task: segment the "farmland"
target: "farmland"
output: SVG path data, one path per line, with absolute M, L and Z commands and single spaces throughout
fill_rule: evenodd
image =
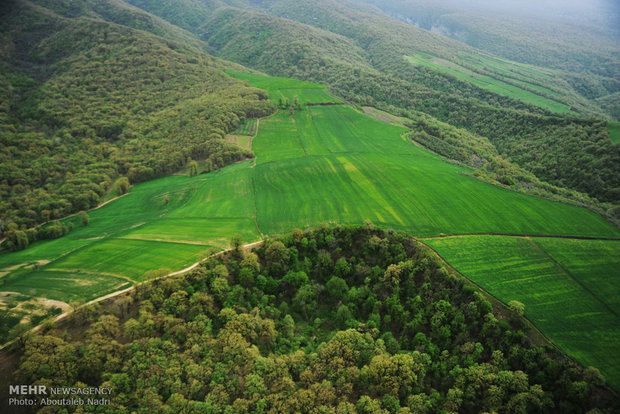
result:
M 420 65 L 443 72 L 460 80 L 469 82 L 479 87 L 495 93 L 523 101 L 557 113 L 570 113 L 569 106 L 541 95 L 537 93 L 553 94 L 553 91 L 527 80 L 527 76 L 535 74 L 541 76 L 547 77 L 549 73 L 536 71 L 525 65 L 516 65 L 524 75 L 516 76 L 514 70 L 515 66 L 495 58 L 485 58 L 484 55 L 476 56 L 465 55 L 464 62 L 471 66 L 477 68 L 490 68 L 496 75 L 490 76 L 475 72 L 461 65 L 423 53 L 404 57 L 413 65 Z M 497 74 L 510 80 L 510 84 L 496 78 Z M 536 90 L 538 93 L 531 92 Z
M 620 290 L 620 280 L 618 276 L 620 241 L 574 240 L 550 238 L 531 238 L 488 236 L 460 236 L 423 240 L 461 273 L 506 303 L 516 299 L 525 305 L 525 314 L 546 335 L 570 355 L 585 365 L 598 367 L 606 379 L 616 387 L 620 386 L 620 353 L 617 348 L 620 341 L 620 319 L 617 313 L 617 294 Z
M 74 228 L 67 236 L 53 241 L 39 242 L 20 252 L 0 254 L 0 272 L 4 272 L 3 290 L 68 302 L 89 299 L 166 272 L 182 269 L 214 252 L 228 247 L 231 235 L 239 234 L 246 243 L 286 232 L 323 223 L 363 223 L 368 220 L 380 227 L 401 230 L 418 237 L 465 234 L 556 235 L 607 239 L 620 237 L 620 231 L 601 217 L 585 209 L 518 193 L 474 179 L 469 169 L 445 162 L 442 158 L 411 144 L 403 134 L 407 129 L 377 121 L 347 105 L 315 106 L 306 103 L 340 103 L 321 86 L 293 80 L 235 73 L 255 87 L 266 88 L 272 99 L 286 98 L 291 102 L 297 97 L 302 106 L 293 111 L 283 108 L 272 116 L 261 120 L 257 135 L 251 142 L 256 159 L 241 162 L 212 173 L 192 177 L 177 175 L 135 185 L 128 194 L 90 213 L 90 223 L 86 227 L 73 218 Z M 502 300 L 520 299 L 526 306 L 526 313 L 541 330 L 581 362 L 599 367 L 608 379 L 618 381 L 612 363 L 617 359 L 617 318 L 607 309 L 615 303 L 605 303 L 583 290 L 586 283 L 592 292 L 610 287 L 597 280 L 593 268 L 608 275 L 613 287 L 616 265 L 612 260 L 620 250 L 618 241 L 565 241 L 538 239 L 534 242 L 521 237 L 479 236 L 435 239 L 427 242 L 453 265 Z M 587 255 L 578 256 L 574 250 L 586 249 Z M 567 276 L 563 268 L 568 269 L 579 282 Z M 565 312 L 569 302 L 575 314 Z M 587 333 L 586 326 L 599 327 Z

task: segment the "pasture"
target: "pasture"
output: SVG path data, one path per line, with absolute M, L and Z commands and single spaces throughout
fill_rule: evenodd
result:
M 214 252 L 228 247 L 232 235 L 239 234 L 245 243 L 322 223 L 363 223 L 368 220 L 380 227 L 405 231 L 414 236 L 495 234 L 499 236 L 447 237 L 427 240 L 449 263 L 503 301 L 520 300 L 526 305 L 526 315 L 546 334 L 577 360 L 600 369 L 612 384 L 619 385 L 619 319 L 609 308 L 617 308 L 617 273 L 620 242 L 512 237 L 500 235 L 559 235 L 571 237 L 620 238 L 620 231 L 600 216 L 586 209 L 521 194 L 471 178 L 469 169 L 445 162 L 442 158 L 412 144 L 402 135 L 407 129 L 376 120 L 348 106 L 303 106 L 291 115 L 287 109 L 261 120 L 258 133 L 251 142 L 256 158 L 209 173 L 192 177 L 177 175 L 135 185 L 128 194 L 90 213 L 90 225 L 75 224 L 74 230 L 61 239 L 35 243 L 22 252 L 0 254 L 0 274 L 4 281 L 3 290 L 63 301 L 89 300 L 146 279 L 155 271 L 163 273 L 182 269 Z M 268 88 L 271 98 L 296 96 L 319 103 L 336 101 L 319 85 L 287 79 L 235 74 L 257 87 Z
M 464 67 L 454 63 L 425 54 L 417 54 L 410 56 L 405 56 L 406 60 L 413 65 L 418 66 L 423 66 L 437 70 L 463 81 L 471 83 L 481 88 L 501 95 L 520 100 L 527 103 L 558 113 L 570 113 L 570 107 L 566 105 L 517 86 L 511 84 L 514 80 L 508 83 L 493 77 L 474 72 Z M 553 92 L 545 88 L 521 80 L 516 81 L 529 89 L 538 90 L 542 92 Z M 496 68 L 501 68 L 496 62 Z
M 423 240 L 461 273 L 506 303 L 516 299 L 525 305 L 525 315 L 546 335 L 561 348 L 584 365 L 597 367 L 606 379 L 616 388 L 620 387 L 620 322 L 616 308 L 609 307 L 615 300 L 620 284 L 617 262 L 620 243 L 613 241 L 570 240 L 490 236 L 459 236 Z M 564 263 L 560 266 L 551 257 L 557 257 Z M 574 252 L 574 248 L 584 248 L 583 252 Z

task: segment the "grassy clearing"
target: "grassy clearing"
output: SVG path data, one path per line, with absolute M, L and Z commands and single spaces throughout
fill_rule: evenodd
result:
M 251 182 L 251 162 L 247 161 L 217 172 L 194 177 L 172 176 L 134 186 L 129 194 L 89 213 L 91 223 L 85 227 L 78 224 L 71 233 L 60 239 L 35 243 L 26 250 L 14 253 L 0 253 L 0 274 L 4 282 L 1 290 L 19 292 L 31 296 L 40 296 L 64 301 L 87 300 L 118 290 L 144 278 L 145 272 L 163 269 L 177 270 L 186 267 L 212 252 L 227 247 L 232 234 L 240 234 L 248 243 L 259 238 L 254 221 L 253 192 Z
M 267 234 L 285 232 L 297 226 L 309 226 L 322 222 L 359 223 L 369 220 L 378 225 L 400 229 L 416 235 L 428 235 L 470 233 L 548 234 L 616 237 L 620 233 L 602 218 L 584 209 L 527 196 L 490 185 L 461 174 L 468 170 L 446 163 L 440 158 L 401 139 L 399 135 L 404 129 L 375 120 L 347 107 L 310 107 L 296 113 L 294 124 L 288 114 L 282 113 L 261 122 L 261 131 L 254 141 L 254 149 L 258 159 L 255 175 L 259 227 Z
M 251 150 L 252 137 L 251 136 L 243 135 L 232 135 L 230 134 L 226 136 L 227 143 L 228 142 L 229 142 L 237 146 L 246 150 Z
M 64 270 L 68 271 L 83 270 L 98 273 L 129 276 L 132 280 L 140 281 L 144 279 L 144 275 L 147 271 L 165 269 L 169 271 L 182 269 L 204 257 L 212 250 L 208 246 L 191 244 L 128 239 L 108 239 L 84 248 L 75 253 L 64 257 L 50 264 L 47 268 L 55 270 Z
M 549 337 L 565 351 L 585 365 L 597 367 L 613 387 L 620 388 L 620 319 L 605 305 L 547 256 L 538 246 L 550 247 L 552 254 L 558 255 L 573 248 L 572 241 L 546 240 L 491 236 L 465 236 L 424 240 L 459 271 L 505 302 L 517 300 L 525 304 L 525 314 Z M 604 268 L 610 271 L 614 261 L 601 267 L 601 256 L 618 252 L 618 245 L 602 247 L 598 241 L 578 241 L 579 247 L 585 247 L 592 256 L 569 253 L 566 261 L 568 268 L 584 270 L 581 279 L 594 289 L 605 288 L 596 281 L 596 272 L 585 270 L 591 265 L 591 269 Z M 610 291 L 599 291 L 607 295 L 614 295 L 617 289 Z M 615 270 L 615 279 L 619 275 Z
M 252 136 L 255 135 L 256 131 L 257 121 L 256 119 L 246 119 L 234 132 L 233 130 L 233 134 L 238 135 Z
M 620 143 L 620 123 L 618 122 L 610 122 L 607 124 L 607 128 L 609 132 L 609 136 L 611 140 L 614 144 L 616 144 Z
M 404 56 L 410 63 L 417 66 L 425 66 L 442 72 L 450 75 L 460 80 L 469 82 L 479 87 L 501 95 L 506 96 L 526 102 L 557 113 L 570 113 L 570 107 L 566 105 L 502 81 L 489 76 L 476 73 L 460 65 L 424 54 L 418 54 L 411 56 Z M 542 90 L 546 88 L 524 82 L 522 82 L 525 87 Z
M 228 71 L 229 74 L 239 79 L 247 80 L 253 87 L 268 90 L 270 99 L 277 101 L 280 99 L 288 99 L 291 104 L 296 96 L 301 104 L 312 103 L 339 103 L 343 101 L 330 95 L 326 90 L 325 86 L 318 84 L 286 78 L 270 77 L 259 75 Z
M 126 279 L 109 275 L 104 275 L 92 273 L 59 271 L 37 270 L 7 281 L 3 289 L 9 291 L 17 292 L 34 297 L 43 297 L 70 303 L 74 301 L 88 301 L 106 294 L 129 287 L 132 283 Z
M 463 52 L 458 55 L 462 60 L 481 69 L 488 69 L 502 74 L 506 76 L 513 77 L 517 75 L 528 77 L 532 79 L 551 79 L 554 75 L 552 71 L 544 68 L 504 59 L 500 57 L 478 53 L 473 53 Z

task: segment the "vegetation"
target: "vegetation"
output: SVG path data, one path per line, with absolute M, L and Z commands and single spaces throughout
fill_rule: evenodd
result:
M 346 105 L 301 105 L 292 112 L 285 110 L 261 120 L 259 133 L 253 140 L 256 163 L 247 161 L 207 174 L 168 177 L 133 186 L 128 194 L 88 213 L 89 225 L 83 227 L 79 215 L 58 224 L 74 228 L 62 239 L 32 243 L 25 251 L 0 254 L 0 271 L 6 272 L 4 290 L 68 302 L 91 299 L 98 289 L 102 294 L 188 266 L 213 252 L 228 246 L 231 234 L 239 234 L 244 242 L 256 241 L 263 235 L 281 234 L 296 226 L 309 227 L 325 222 L 361 224 L 369 220 L 379 227 L 400 229 L 419 236 L 437 236 L 443 233 L 507 233 L 618 238 L 618 230 L 599 216 L 584 209 L 528 196 L 494 186 L 463 174 L 473 171 L 452 164 L 414 145 L 403 134 L 407 129 L 375 120 Z M 615 244 L 606 250 L 593 250 L 592 255 L 613 266 L 609 258 L 619 249 Z M 289 91 L 292 82 L 271 80 L 274 95 L 278 87 Z M 296 89 L 304 96 L 306 85 L 300 83 Z M 28 267 L 35 262 L 40 263 L 37 269 Z M 266 78 L 252 75 L 257 80 Z
M 0 92 L 3 104 L 0 117 L 1 140 L 0 159 L 0 233 L 5 233 L 13 222 L 23 231 L 36 225 L 96 206 L 109 190 L 118 176 L 126 176 L 131 184 L 166 175 L 183 168 L 190 159 L 210 159 L 214 169 L 248 157 L 250 153 L 227 143 L 224 138 L 227 131 L 237 128 L 245 118 L 268 115 L 275 109 L 262 91 L 247 87 L 222 73 L 223 63 L 189 46 L 153 36 L 145 32 L 82 17 L 64 18 L 26 2 L 18 1 L 2 5 L 2 37 L 13 48 L 4 48 L 0 73 Z M 126 184 L 118 194 L 126 193 Z
M 424 0 L 413 3 L 406 0 L 361 0 L 378 7 L 389 15 L 428 30 L 433 30 L 467 43 L 472 46 L 505 58 L 535 65 L 569 71 L 560 74 L 570 79 L 569 75 L 574 75 L 572 86 L 587 85 L 590 91 L 605 94 L 616 91 L 619 85 L 619 60 L 615 35 L 617 28 L 612 17 L 616 14 L 614 8 L 608 9 L 609 21 L 593 20 L 590 15 L 580 15 L 578 10 L 569 12 L 570 18 L 559 13 L 542 13 L 546 6 L 527 10 L 519 3 L 497 5 L 489 7 L 494 2 L 486 2 L 487 7 L 467 7 L 460 2 L 452 0 L 432 1 Z
M 391 20 L 328 1 L 314 2 L 281 0 L 270 6 L 268 12 L 288 19 L 278 18 L 245 10 L 222 8 L 216 10 L 207 24 L 196 32 L 221 56 L 274 75 L 292 77 L 325 83 L 338 95 L 353 103 L 397 110 L 397 115 L 404 115 L 413 108 L 439 120 L 489 139 L 501 155 L 533 173 L 538 178 L 556 186 L 577 190 L 603 201 L 618 203 L 619 151 L 606 137 L 606 121 L 558 116 L 535 106 L 490 92 L 465 81 L 461 82 L 442 72 L 423 67 L 414 67 L 402 58 L 420 52 L 443 58 L 468 62 L 473 66 L 471 55 L 475 50 L 404 24 L 399 26 Z M 562 101 L 569 102 L 572 108 L 588 116 L 594 104 L 575 98 L 576 92 L 564 83 L 553 87 L 564 90 Z M 528 87 L 533 90 L 549 82 L 544 68 L 536 75 L 528 68 L 528 76 L 537 76 L 536 84 Z M 512 82 L 523 88 L 523 82 L 511 78 Z M 304 24 L 296 24 L 289 19 L 294 19 Z M 524 71 L 522 66 L 517 65 L 517 70 Z
M 585 366 L 596 366 L 608 382 L 616 388 L 620 387 L 620 353 L 617 345 L 620 341 L 620 319 L 617 312 L 618 304 L 617 296 L 610 293 L 620 289 L 620 281 L 617 276 L 619 241 L 611 241 L 500 237 L 496 236 L 461 236 L 424 240 L 427 244 L 437 251 L 444 259 L 464 275 L 505 302 L 516 300 L 524 304 L 526 316 L 555 343 Z
M 615 122 L 613 123 L 608 123 L 607 127 L 609 133 L 609 137 L 614 144 L 616 144 L 620 143 L 620 123 Z
M 511 327 L 478 291 L 447 271 L 427 250 L 401 234 L 365 228 L 335 227 L 305 233 L 298 230 L 278 240 L 269 240 L 254 252 L 234 251 L 210 260 L 187 275 L 146 284 L 104 309 L 84 309 L 65 326 L 23 338 L 21 365 L 12 377 L 16 383 L 79 386 L 112 387 L 114 396 L 106 410 L 166 412 L 308 412 L 325 411 L 374 413 L 507 411 L 511 412 L 613 410 L 618 404 L 602 386 L 597 370 L 581 368 L 551 348 L 533 345 L 523 333 L 521 318 L 513 318 Z
M 527 84 L 520 86 L 516 86 L 501 80 L 485 75 L 478 74 L 464 67 L 442 59 L 438 59 L 430 55 L 420 54 L 405 57 L 414 65 L 421 65 L 442 71 L 460 80 L 464 80 L 472 83 L 484 89 L 489 90 L 498 94 L 510 97 L 559 113 L 569 113 L 570 108 L 566 105 L 552 100 L 541 95 L 527 90 L 531 88 L 535 89 L 536 85 Z

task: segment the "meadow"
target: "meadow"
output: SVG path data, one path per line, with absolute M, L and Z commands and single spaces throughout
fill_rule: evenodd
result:
M 303 103 L 338 102 L 319 85 L 279 78 L 235 74 L 255 87 L 267 88 L 272 99 L 299 97 L 302 106 L 292 113 L 286 108 L 260 121 L 257 134 L 251 142 L 256 158 L 193 177 L 175 175 L 134 186 L 129 193 L 90 213 L 90 222 L 86 227 L 73 217 L 74 229 L 61 239 L 36 243 L 21 252 L 0 254 L 0 270 L 4 275 L 3 290 L 64 301 L 85 301 L 160 274 L 184 268 L 214 252 L 229 247 L 231 235 L 240 235 L 245 243 L 322 223 L 373 223 L 379 227 L 400 230 L 417 237 L 446 235 L 491 234 L 495 236 L 445 237 L 426 241 L 456 268 L 505 302 L 516 298 L 526 304 L 526 315 L 551 339 L 581 362 L 598 367 L 617 386 L 618 332 L 617 316 L 608 310 L 617 304 L 613 299 L 602 299 L 603 293 L 616 287 L 620 242 L 511 237 L 501 235 L 554 235 L 608 239 L 620 239 L 620 231 L 600 216 L 588 210 L 507 190 L 473 178 L 469 169 L 455 165 L 408 141 L 405 128 L 381 122 L 347 105 L 315 106 Z M 602 273 L 608 281 L 598 280 Z
M 496 58 L 491 60 L 477 57 L 466 56 L 465 61 L 473 66 L 482 67 L 489 66 L 501 75 L 502 71 L 506 77 L 511 79 L 511 83 L 507 83 L 494 77 L 477 73 L 458 64 L 423 53 L 419 53 L 411 56 L 405 56 L 408 62 L 414 65 L 420 65 L 440 71 L 463 81 L 469 82 L 479 87 L 501 95 L 520 100 L 554 112 L 563 114 L 570 113 L 570 107 L 564 104 L 511 84 L 514 83 L 520 84 L 528 89 L 538 90 L 542 93 L 554 93 L 547 88 L 526 81 L 524 76 L 515 77 L 514 72 L 508 72 L 510 65 L 506 65 Z
M 457 236 L 453 237 L 427 239 L 423 241 L 432 248 L 461 273 L 506 303 L 514 299 L 525 304 L 525 314 L 543 333 L 568 354 L 586 366 L 593 366 L 599 369 L 608 382 L 620 389 L 620 319 L 617 313 L 617 294 L 620 290 L 620 279 L 618 275 L 620 241 L 582 240 L 488 236 Z

